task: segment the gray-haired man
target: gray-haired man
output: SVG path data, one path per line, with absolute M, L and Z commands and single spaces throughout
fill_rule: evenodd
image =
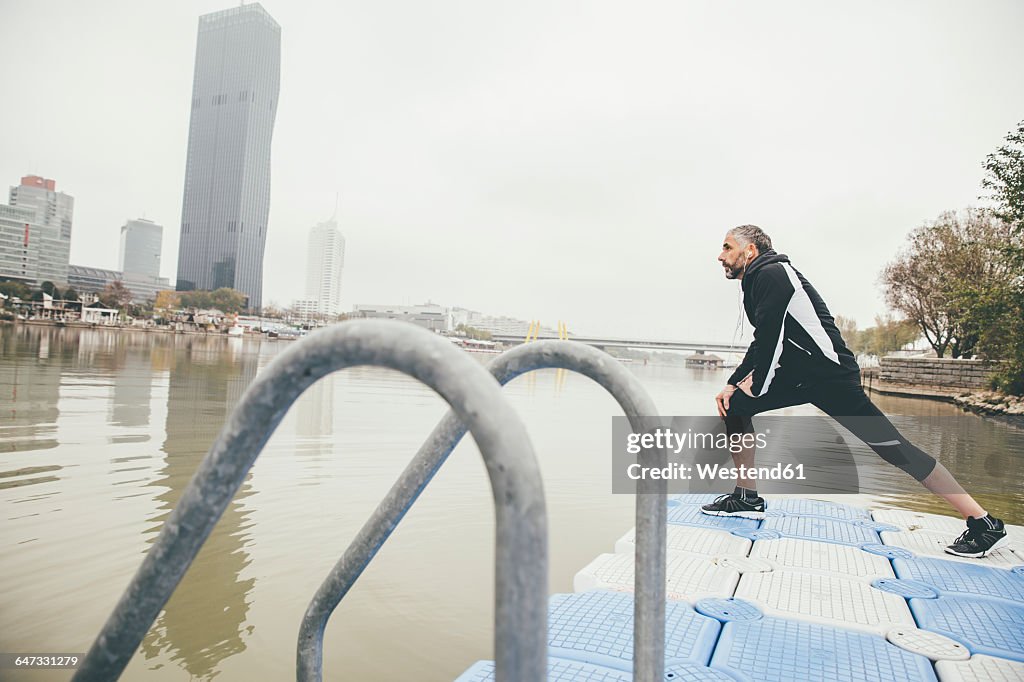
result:
M 967 530 L 945 550 L 949 553 L 967 557 L 980 557 L 1008 542 L 1003 522 L 990 516 L 955 480 L 943 465 L 905 439 L 865 394 L 859 382 L 859 367 L 820 295 L 784 255 L 774 252 L 770 237 L 756 225 L 742 225 L 727 232 L 719 259 L 727 278 L 741 280 L 746 315 L 755 329 L 754 337 L 743 360 L 716 398 L 717 409 L 730 434 L 751 431 L 751 416 L 767 411 L 809 402 L 831 416 L 868 444 L 880 457 L 910 474 L 927 488 L 948 501 L 966 519 Z M 763 519 L 765 506 L 752 481 L 742 478 L 734 491 L 701 508 L 706 514 Z M 734 455 L 736 466 L 754 467 L 754 451 L 752 447 Z

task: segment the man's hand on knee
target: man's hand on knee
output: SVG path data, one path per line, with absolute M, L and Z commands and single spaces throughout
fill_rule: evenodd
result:
M 736 391 L 736 386 L 731 385 L 727 385 L 715 398 L 719 415 L 723 418 L 726 417 L 729 407 L 729 402 L 732 395 Z

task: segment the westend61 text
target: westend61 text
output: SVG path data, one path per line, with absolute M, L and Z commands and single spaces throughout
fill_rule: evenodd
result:
M 628 433 L 626 451 L 630 454 L 639 454 L 642 449 L 666 449 L 678 454 L 684 449 L 717 449 L 737 453 L 750 448 L 764 449 L 767 445 L 764 433 L 737 433 L 729 434 L 686 431 L 680 432 L 660 428 L 648 433 Z
M 672 463 L 665 467 L 646 467 L 637 463 L 627 466 L 627 475 L 631 480 L 650 479 L 679 480 L 805 480 L 804 464 L 778 464 L 768 467 L 727 467 L 716 464 L 698 463 L 691 465 Z

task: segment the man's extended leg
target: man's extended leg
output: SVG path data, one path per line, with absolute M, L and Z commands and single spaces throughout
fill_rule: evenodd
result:
M 856 379 L 825 383 L 815 388 L 813 403 L 862 440 L 886 461 L 908 473 L 932 492 L 949 502 L 966 519 L 968 530 L 945 550 L 952 554 L 971 557 L 980 557 L 1008 542 L 1002 520 L 991 517 L 962 487 L 944 466 L 905 438 L 865 394 Z
M 973 497 L 965 491 L 946 468 L 937 461 L 934 469 L 921 483 L 932 492 L 946 500 L 952 506 L 965 518 L 971 517 L 982 518 L 988 514 Z

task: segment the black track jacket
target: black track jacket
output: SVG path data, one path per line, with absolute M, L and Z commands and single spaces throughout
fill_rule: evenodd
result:
M 747 318 L 755 328 L 754 337 L 742 362 L 727 381 L 735 386 L 753 372 L 752 395 L 757 398 L 768 392 L 778 372 L 783 372 L 788 380 L 799 382 L 855 376 L 859 371 L 855 357 L 845 344 L 824 301 L 806 279 L 792 267 L 787 256 L 767 249 L 753 260 L 747 268 L 741 281 L 744 297 L 743 304 Z

